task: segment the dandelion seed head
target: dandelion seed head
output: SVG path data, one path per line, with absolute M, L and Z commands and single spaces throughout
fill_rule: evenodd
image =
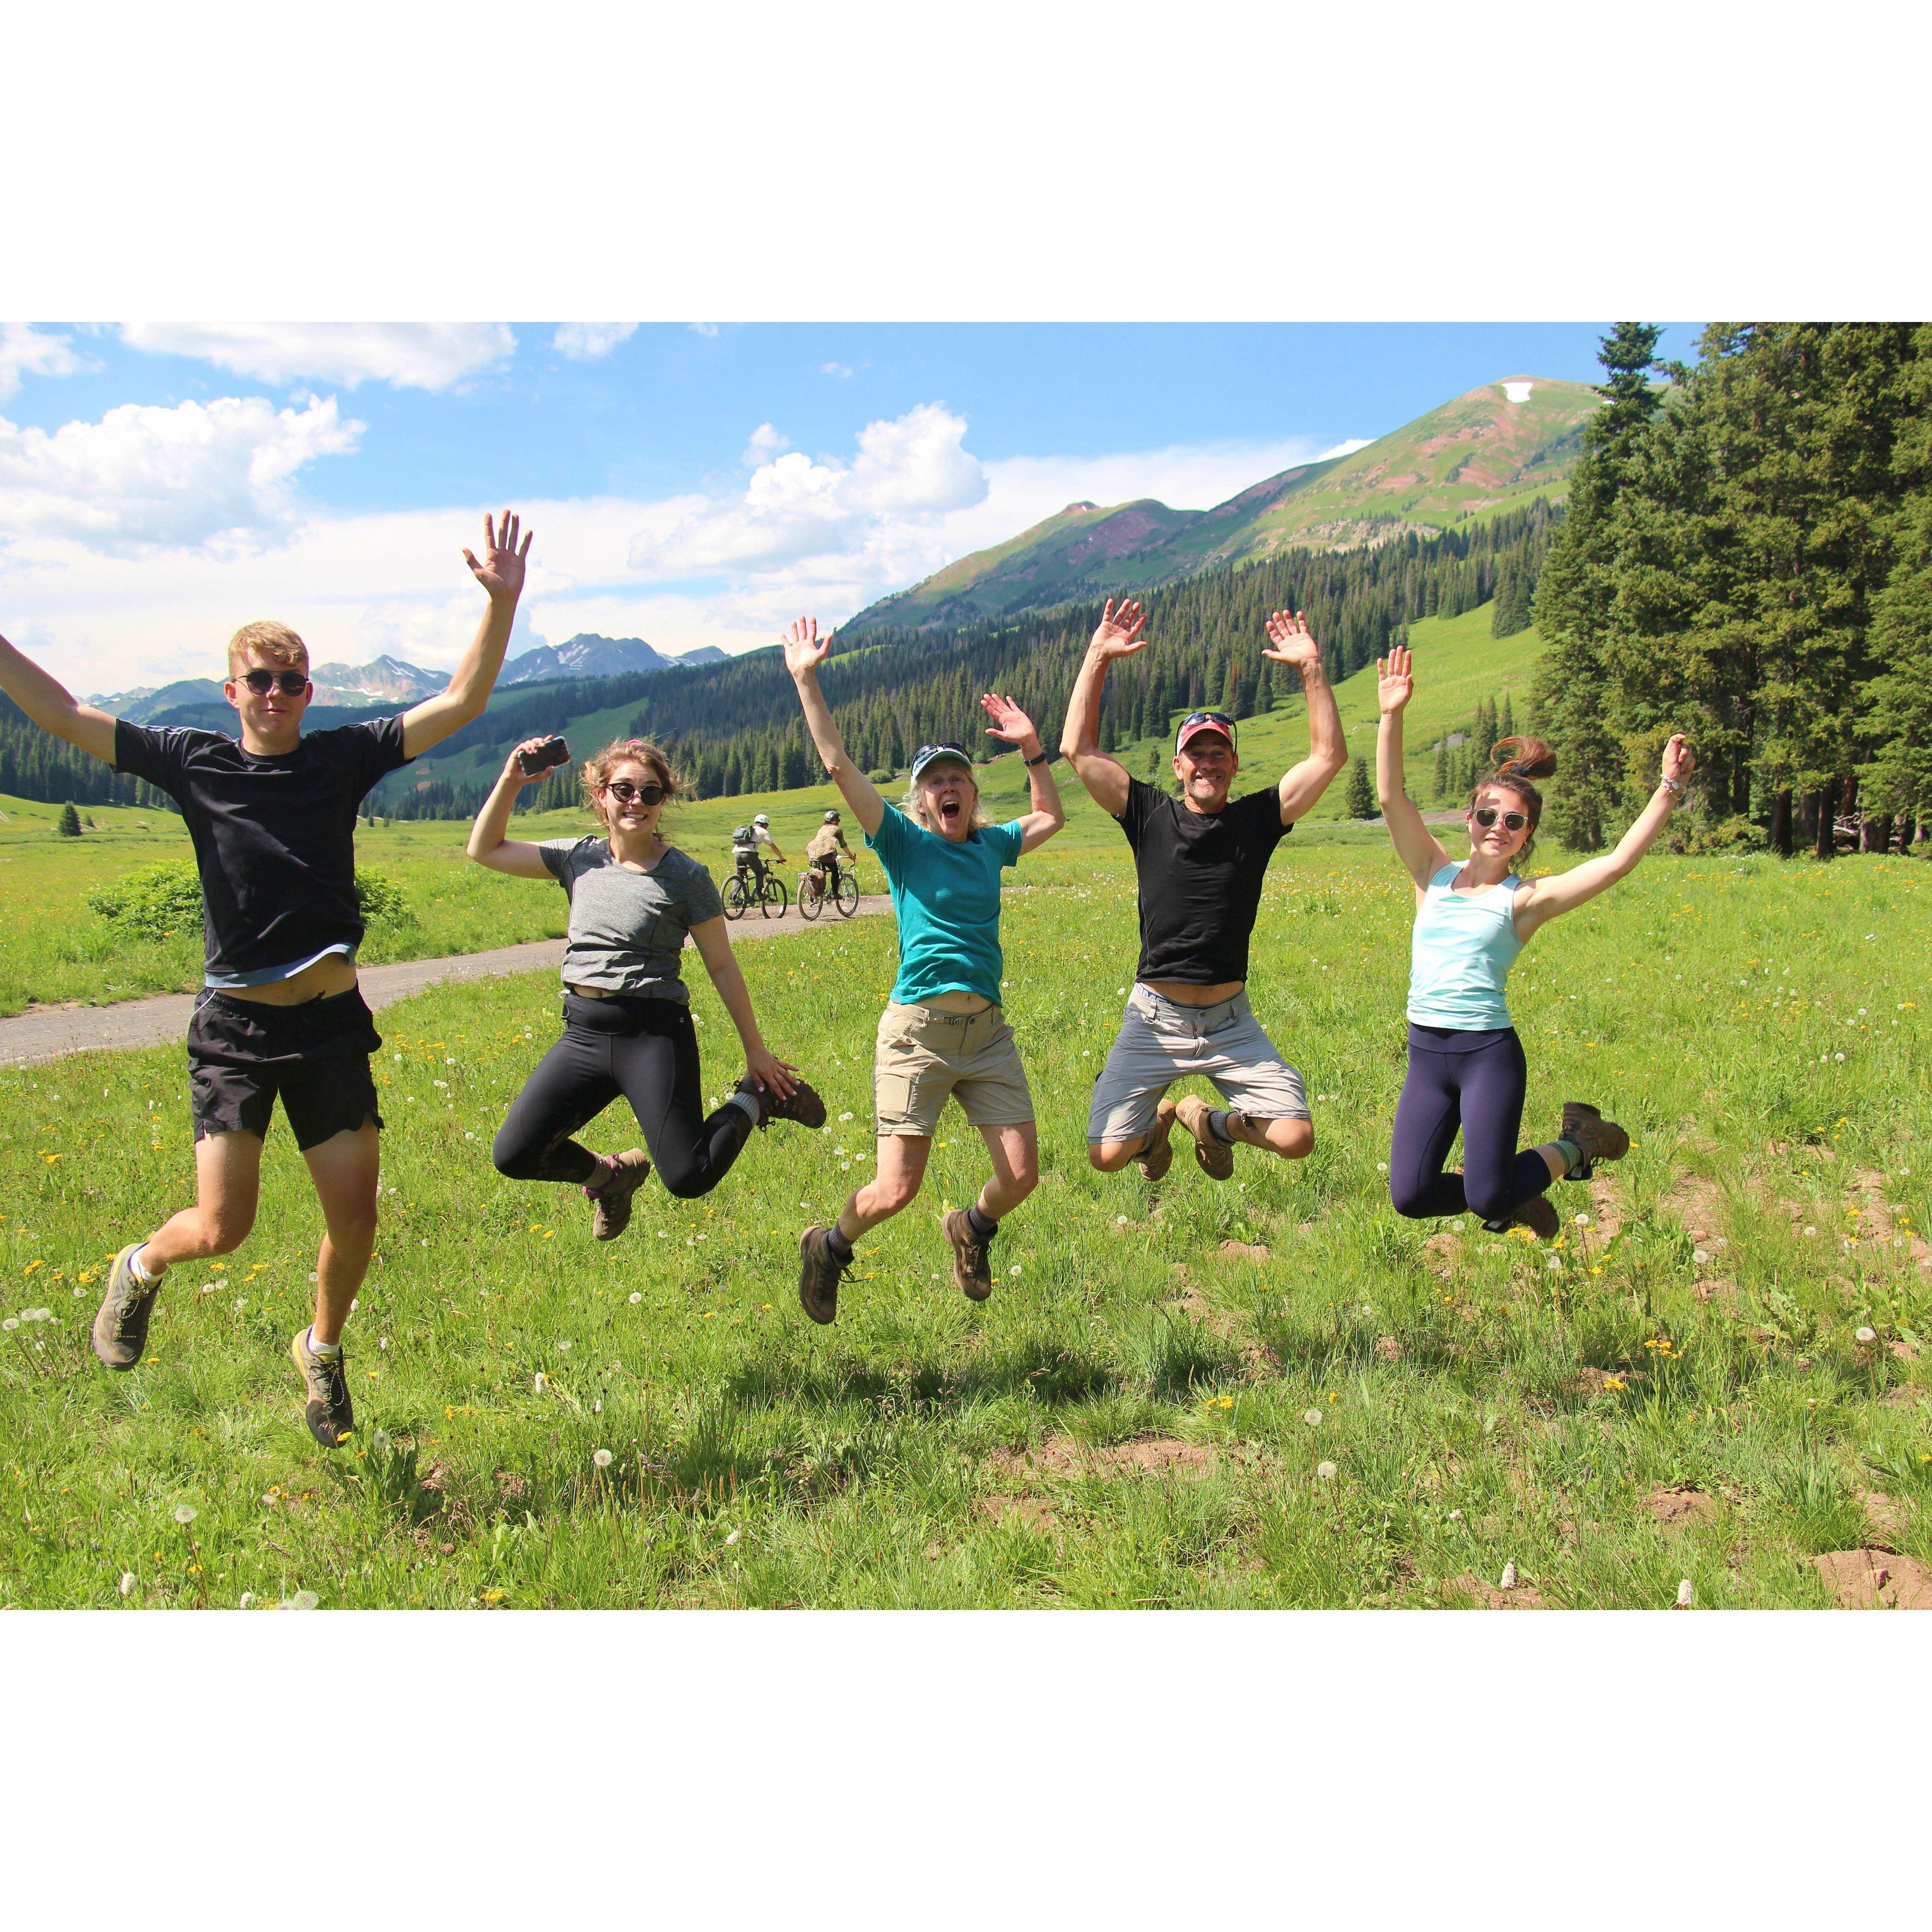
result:
M 1855 1331 L 1855 1340 L 1862 1343 L 1870 1343 L 1877 1339 L 1875 1330 L 1869 1326 L 1862 1326 Z
M 1337 1473 L 1337 1466 L 1332 1462 L 1324 1460 L 1318 1464 L 1316 1470 L 1318 1478 L 1324 1482 L 1334 1480 Z
M 1319 1426 L 1323 1419 L 1322 1411 L 1318 1408 L 1312 1408 L 1304 1412 L 1303 1419 L 1305 1424 L 1312 1427 Z
M 594 1465 L 601 1470 L 610 1467 L 614 1460 L 613 1454 L 607 1449 L 600 1448 L 594 1452 L 592 1460 Z
M 133 1573 L 123 1573 L 119 1578 L 118 1586 L 119 1594 L 124 1598 L 130 1596 L 136 1586 L 136 1579 Z

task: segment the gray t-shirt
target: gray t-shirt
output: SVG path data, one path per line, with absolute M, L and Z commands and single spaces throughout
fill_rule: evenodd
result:
M 635 871 L 616 862 L 604 837 L 590 834 L 580 838 L 545 840 L 538 844 L 544 863 L 562 886 L 571 902 L 563 976 L 566 983 L 592 987 L 603 992 L 688 1003 L 688 992 L 680 976 L 680 953 L 690 927 L 723 914 L 722 902 L 707 870 L 676 848 L 668 850 L 648 873 Z

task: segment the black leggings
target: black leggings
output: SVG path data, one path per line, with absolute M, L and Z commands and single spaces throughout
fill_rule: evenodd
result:
M 688 1198 L 707 1194 L 722 1179 L 742 1148 L 753 1123 L 742 1108 L 730 1103 L 703 1118 L 699 1054 L 691 1013 L 681 1003 L 657 999 L 590 1000 L 567 994 L 562 1004 L 566 1030 L 526 1082 L 494 1139 L 492 1160 L 508 1178 L 585 1184 L 597 1172 L 598 1157 L 572 1137 L 622 1094 L 637 1117 L 658 1178 L 672 1195 Z
M 1526 1089 L 1526 1060 L 1514 1028 L 1487 1033 L 1462 1033 L 1411 1024 L 1408 1072 L 1396 1113 L 1390 1165 L 1390 1192 L 1396 1211 L 1407 1217 L 1426 1218 L 1470 1212 L 1486 1222 L 1505 1222 L 1522 1202 L 1546 1190 L 1552 1179 L 1544 1158 L 1532 1149 L 1518 1152 L 1517 1142 Z M 1443 1169 L 1460 1126 L 1463 1141 L 1464 1171 L 1460 1174 Z

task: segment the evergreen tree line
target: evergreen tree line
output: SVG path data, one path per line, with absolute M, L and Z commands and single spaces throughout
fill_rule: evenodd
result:
M 1166 734 L 1177 713 L 1206 706 L 1250 718 L 1300 696 L 1299 677 L 1262 657 L 1265 616 L 1283 607 L 1304 611 L 1337 682 L 1382 654 L 1419 618 L 1462 615 L 1516 583 L 1526 601 L 1564 512 L 1540 499 L 1486 522 L 1425 538 L 1411 531 L 1378 546 L 1339 552 L 1293 550 L 1252 564 L 1226 566 L 1145 594 L 1155 648 L 1116 666 L 1108 680 L 1100 728 L 1104 750 Z M 820 681 L 855 762 L 883 779 L 906 768 L 920 745 L 941 740 L 989 747 L 977 697 L 988 688 L 1012 694 L 1028 712 L 1048 742 L 1054 742 L 1101 604 L 1078 602 L 1036 614 L 959 626 L 868 629 L 848 646 L 837 640 Z M 800 788 L 822 776 L 778 651 L 763 650 L 721 663 L 648 674 L 627 730 L 662 746 L 703 798 Z M 404 772 L 386 783 L 378 808 L 401 818 L 472 814 L 489 788 L 488 780 L 421 782 Z M 449 742 L 495 741 L 554 728 L 557 706 L 554 694 L 473 724 Z M 574 771 L 565 770 L 521 794 L 521 808 L 541 810 L 576 800 Z
M 1492 748 L 1499 740 L 1516 734 L 1512 698 L 1505 692 L 1499 709 L 1494 699 L 1479 699 L 1472 724 L 1467 734 L 1448 732 L 1436 746 L 1432 788 L 1436 803 L 1463 802 L 1478 782 L 1493 771 Z M 1465 741 L 1458 746 L 1449 742 L 1460 735 Z
M 1550 814 L 1552 830 L 1574 848 L 1600 848 L 1654 788 L 1658 751 L 1672 728 L 1689 733 L 1699 761 L 1688 842 L 1708 849 L 1761 844 L 1787 856 L 1801 841 L 1824 859 L 1848 836 L 1876 850 L 1926 833 L 1932 813 L 1932 324 L 1716 323 L 1705 331 L 1694 368 L 1657 360 L 1658 326 L 1624 322 L 1603 339 L 1605 406 L 1587 423 L 1568 507 L 1534 596 L 1534 620 L 1546 646 L 1537 684 L 1538 722 L 1561 758 Z
M 39 802 L 119 805 L 172 812 L 177 809 L 172 799 L 140 778 L 119 772 L 34 724 L 11 700 L 0 693 L 0 794 Z

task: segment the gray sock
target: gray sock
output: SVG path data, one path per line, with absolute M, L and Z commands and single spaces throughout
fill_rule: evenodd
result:
M 724 1105 L 737 1106 L 746 1113 L 754 1126 L 758 1125 L 761 1112 L 758 1095 L 754 1092 L 743 1089 L 736 1089 L 728 1098 Z
M 1233 1144 L 1234 1138 L 1229 1128 L 1230 1114 L 1228 1112 L 1210 1108 L 1208 1113 L 1208 1121 L 1210 1133 L 1216 1139 L 1225 1144 Z

